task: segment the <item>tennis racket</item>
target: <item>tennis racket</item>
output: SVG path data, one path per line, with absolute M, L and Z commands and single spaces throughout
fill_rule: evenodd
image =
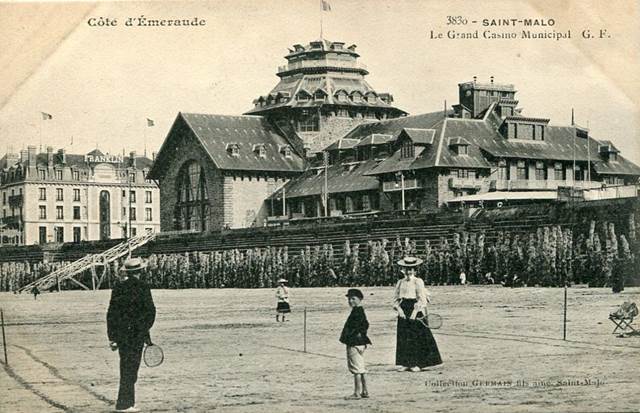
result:
M 156 367 L 162 364 L 164 359 L 164 354 L 162 348 L 155 344 L 151 343 L 146 346 L 144 350 L 143 357 L 144 362 L 147 367 Z
M 425 316 L 418 318 L 415 319 L 419 321 L 426 327 L 430 329 L 438 329 L 442 326 L 443 322 L 442 318 L 440 315 L 431 313 Z

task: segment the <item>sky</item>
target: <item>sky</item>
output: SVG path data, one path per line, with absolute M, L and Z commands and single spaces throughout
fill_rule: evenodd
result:
M 71 153 L 85 153 L 96 147 L 111 154 L 134 151 L 151 153 L 159 149 L 179 111 L 238 115 L 252 108 L 252 100 L 269 92 L 279 79 L 274 74 L 292 45 L 319 39 L 322 16 L 324 39 L 354 44 L 371 73 L 366 79 L 379 92 L 393 93 L 396 106 L 412 114 L 442 110 L 445 99 L 449 106 L 457 103 L 457 84 L 476 77 L 483 82 L 494 76 L 496 82 L 514 83 L 524 115 L 551 118 L 551 124 L 569 124 L 573 107 L 578 125 L 589 126 L 593 137 L 612 140 L 628 158 L 640 163 L 640 38 L 638 31 L 638 2 L 617 0 L 607 2 L 534 0 L 526 1 L 479 0 L 475 2 L 423 0 L 330 0 L 331 12 L 320 12 L 320 0 L 198 1 L 194 2 L 0 3 L 0 144 L 0 155 L 12 146 L 15 151 L 32 144 L 65 148 Z M 430 32 L 485 30 L 479 26 L 446 25 L 447 16 L 462 16 L 467 19 L 520 18 L 555 19 L 554 31 L 572 30 L 572 40 L 536 40 L 430 39 Z M 203 27 L 125 27 L 125 18 L 142 16 L 149 18 L 198 18 L 207 21 Z M 607 28 L 610 38 L 585 40 L 579 36 L 583 29 Z M 117 27 L 89 27 L 89 18 L 117 18 Z M 53 115 L 52 120 L 42 120 L 41 111 Z M 146 118 L 153 119 L 155 125 L 148 128 Z M 500 27 L 496 31 L 523 29 Z

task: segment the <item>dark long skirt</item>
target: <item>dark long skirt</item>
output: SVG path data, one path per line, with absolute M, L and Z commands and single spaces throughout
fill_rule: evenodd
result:
M 276 311 L 279 313 L 290 313 L 291 311 L 290 306 L 288 302 L 280 301 L 277 304 L 277 306 Z
M 410 319 L 416 300 L 403 299 L 400 306 L 407 319 L 397 318 L 397 328 L 396 365 L 407 367 L 418 367 L 422 368 L 441 364 L 442 360 L 435 340 L 430 329 L 419 321 Z M 420 318 L 421 313 L 417 314 Z

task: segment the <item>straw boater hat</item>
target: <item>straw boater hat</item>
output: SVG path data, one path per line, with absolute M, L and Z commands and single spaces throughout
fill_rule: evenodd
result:
M 142 270 L 147 267 L 146 266 L 146 262 L 145 262 L 140 258 L 128 258 L 124 263 L 124 271 L 127 272 L 137 272 Z
M 289 281 L 285 280 L 287 279 L 281 278 L 276 282 L 281 283 L 286 283 Z
M 405 257 L 397 262 L 398 265 L 404 267 L 414 267 L 418 266 L 423 263 L 423 260 L 419 258 L 410 256 L 405 256 Z

